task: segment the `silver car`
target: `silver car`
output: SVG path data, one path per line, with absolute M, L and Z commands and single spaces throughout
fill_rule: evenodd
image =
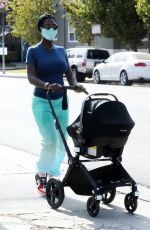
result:
M 113 54 L 107 59 L 105 60 L 101 63 L 94 67 L 92 76 L 95 83 L 100 83 L 104 81 L 113 82 L 113 81 L 120 82 L 122 86 L 123 85 L 130 85 L 133 83 L 131 82 L 140 81 L 150 81 L 150 54 L 146 53 L 138 52 L 127 51 L 125 52 L 120 52 Z

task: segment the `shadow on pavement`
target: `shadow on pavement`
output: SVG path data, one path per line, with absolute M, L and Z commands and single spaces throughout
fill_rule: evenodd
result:
M 99 224 L 101 228 L 104 223 L 108 223 L 108 226 L 112 226 L 111 228 L 109 227 L 103 229 L 137 229 L 149 230 L 150 224 L 150 218 L 147 217 L 138 213 L 138 208 L 137 209 L 134 214 L 128 213 L 124 207 L 121 207 L 117 205 L 112 204 L 106 205 L 102 203 L 100 203 L 100 211 L 97 217 L 91 217 L 88 213 L 86 209 L 86 202 L 88 198 L 89 197 L 84 197 L 84 201 L 83 201 L 68 197 L 65 197 L 64 201 L 62 205 L 63 210 L 61 209 L 57 209 L 56 212 L 62 212 L 67 215 L 81 219 L 86 219 L 87 226 L 90 228 L 96 229 L 98 230 L 98 226 Z M 116 228 L 112 227 L 115 225 L 115 226 L 119 226 L 121 227 Z M 122 201 L 120 206 L 124 205 Z M 142 205 L 140 202 L 139 206 Z M 140 210 L 142 208 L 140 207 L 139 207 Z M 123 228 L 121 226 L 125 226 Z

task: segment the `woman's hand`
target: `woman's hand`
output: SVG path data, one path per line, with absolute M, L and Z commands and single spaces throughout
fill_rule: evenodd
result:
M 47 86 L 45 82 L 45 89 L 48 90 L 49 90 L 53 93 L 54 93 L 60 90 L 61 88 L 62 90 L 62 86 L 61 85 L 56 83 L 52 84 L 47 84 Z
M 74 91 L 77 92 L 85 92 L 86 90 L 82 85 L 78 84 L 74 85 Z

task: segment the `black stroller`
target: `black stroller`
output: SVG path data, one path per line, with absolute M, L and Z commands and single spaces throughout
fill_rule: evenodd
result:
M 123 167 L 121 163 L 122 159 L 122 154 L 124 146 L 132 129 L 134 126 L 134 122 L 131 118 L 124 104 L 118 101 L 117 97 L 113 94 L 101 93 L 88 95 L 82 105 L 81 113 L 77 119 L 66 129 L 73 140 L 75 149 L 75 156 L 72 155 L 65 139 L 53 108 L 49 96 L 48 99 L 57 127 L 60 133 L 66 149 L 68 157 L 68 162 L 69 166 L 63 180 L 61 181 L 55 178 L 51 178 L 47 183 L 46 192 L 47 201 L 52 208 L 56 209 L 61 206 L 64 200 L 64 187 L 68 186 L 77 194 L 90 196 L 87 201 L 87 210 L 90 216 L 94 217 L 98 215 L 100 208 L 100 202 L 107 204 L 111 203 L 114 199 L 116 194 L 116 187 L 131 186 L 132 191 L 125 196 L 124 203 L 128 212 L 132 213 L 136 210 L 137 206 L 138 195 L 137 186 L 135 182 Z M 89 170 L 85 167 L 84 162 L 90 162 L 106 161 L 110 164 Z M 65 86 L 64 90 L 71 89 L 73 87 Z

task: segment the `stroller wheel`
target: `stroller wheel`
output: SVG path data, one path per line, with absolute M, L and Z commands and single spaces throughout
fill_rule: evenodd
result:
M 112 202 L 114 200 L 116 193 L 116 188 L 112 188 L 107 190 L 102 194 L 102 200 L 104 204 L 108 204 Z
M 64 198 L 64 187 L 62 185 L 61 181 L 57 179 L 53 178 L 52 178 L 48 181 L 46 189 L 46 196 L 48 204 L 54 209 L 56 209 L 62 205 Z
M 100 201 L 97 201 L 94 197 L 90 197 L 87 201 L 87 210 L 90 216 L 95 217 L 98 215 L 100 209 L 99 202 Z
M 124 201 L 125 206 L 126 210 L 130 213 L 133 213 L 137 208 L 138 201 L 137 203 L 137 201 L 138 197 L 135 196 L 131 193 L 130 193 L 126 195 Z

